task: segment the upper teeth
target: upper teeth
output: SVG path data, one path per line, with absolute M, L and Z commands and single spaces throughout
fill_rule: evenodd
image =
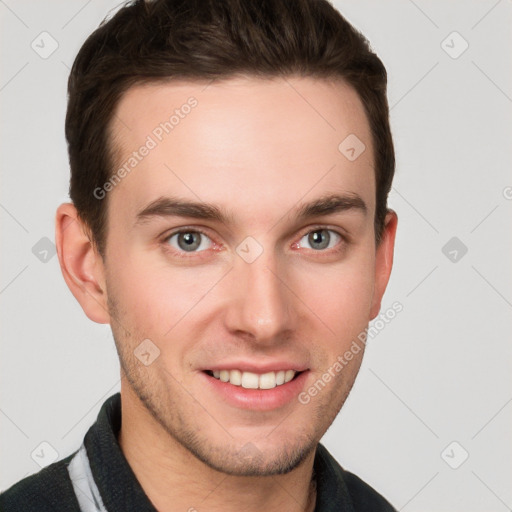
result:
M 292 380 L 297 372 L 294 370 L 283 370 L 275 372 L 270 372 L 262 374 L 258 374 L 234 369 L 235 370 L 227 370 L 213 371 L 214 377 L 221 380 L 223 382 L 228 382 L 234 385 L 243 387 L 249 389 L 270 389 L 288 382 Z

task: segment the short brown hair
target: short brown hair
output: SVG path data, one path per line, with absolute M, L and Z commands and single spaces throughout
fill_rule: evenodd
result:
M 176 79 L 196 81 L 229 78 L 240 74 L 271 78 L 292 75 L 322 78 L 341 78 L 356 90 L 363 103 L 372 134 L 376 183 L 376 202 L 375 227 L 376 241 L 380 242 L 387 210 L 387 197 L 391 187 L 395 166 L 394 148 L 389 123 L 389 109 L 386 95 L 387 77 L 384 65 L 372 50 L 367 40 L 326 0 L 139 0 L 126 3 L 110 20 L 105 20 L 86 40 L 75 59 L 68 82 L 68 104 L 65 129 L 71 170 L 70 195 L 79 215 L 91 232 L 92 240 L 100 254 L 104 256 L 108 202 L 97 198 L 93 191 L 106 183 L 113 173 L 115 164 L 109 134 L 109 126 L 121 95 L 134 84 Z

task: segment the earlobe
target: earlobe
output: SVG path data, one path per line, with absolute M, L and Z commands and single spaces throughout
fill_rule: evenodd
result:
M 370 315 L 370 320 L 373 320 L 379 313 L 381 306 L 381 302 L 389 280 L 393 264 L 393 258 L 396 232 L 398 220 L 397 215 L 393 210 L 389 210 L 385 219 L 385 225 L 381 240 L 376 250 L 375 271 L 375 284 L 374 293 Z
M 92 320 L 98 323 L 110 323 L 110 317 L 108 311 L 103 261 L 90 240 L 87 230 L 79 217 L 75 206 L 71 203 L 64 203 L 59 206 L 56 215 L 56 246 L 60 265 L 63 276 L 70 290 L 81 306 L 87 316 Z

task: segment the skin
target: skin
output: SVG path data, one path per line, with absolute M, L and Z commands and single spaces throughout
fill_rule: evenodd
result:
M 72 204 L 62 204 L 57 211 L 56 236 L 59 260 L 67 285 L 92 321 L 111 324 L 121 363 L 122 425 L 119 437 L 120 446 L 149 498 L 159 511 L 184 510 L 313 510 L 315 497 L 312 470 L 316 445 L 339 412 L 352 387 L 364 353 L 363 349 L 306 405 L 294 399 L 284 406 L 266 412 L 229 405 L 205 384 L 202 370 L 233 357 L 264 363 L 278 359 L 300 361 L 309 369 L 304 390 L 315 383 L 378 314 L 392 266 L 397 216 L 389 211 L 381 243 L 376 247 L 374 230 L 375 182 L 370 131 L 361 101 L 353 89 L 343 83 L 309 78 L 263 79 L 240 77 L 208 84 L 178 82 L 133 87 L 121 98 L 111 127 L 118 166 L 143 143 L 154 128 L 193 95 L 199 103 L 108 195 L 108 225 L 105 261 L 98 255 Z M 183 200 L 213 203 L 229 215 L 228 222 L 171 216 L 154 216 L 137 223 L 137 213 L 162 196 L 177 196 Z M 357 195 L 365 202 L 366 212 L 356 208 L 298 221 L 296 211 L 301 205 L 332 193 Z M 166 239 L 176 228 L 199 229 L 207 234 L 198 252 L 187 252 L 179 246 L 177 237 Z M 349 161 L 337 147 L 350 134 L 356 134 L 367 148 L 355 161 Z M 235 250 L 248 235 L 256 239 L 264 251 L 253 263 L 246 263 Z M 161 353 L 148 367 L 141 363 L 133 353 L 143 339 L 150 339 Z M 307 234 L 317 231 L 332 237 L 328 247 L 319 249 Z

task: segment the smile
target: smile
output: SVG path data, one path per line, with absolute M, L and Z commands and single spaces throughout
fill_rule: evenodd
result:
M 290 369 L 286 370 L 272 371 L 261 374 L 235 369 L 225 370 L 207 371 L 206 373 L 223 382 L 248 389 L 271 389 L 289 382 L 295 378 L 300 372 Z

